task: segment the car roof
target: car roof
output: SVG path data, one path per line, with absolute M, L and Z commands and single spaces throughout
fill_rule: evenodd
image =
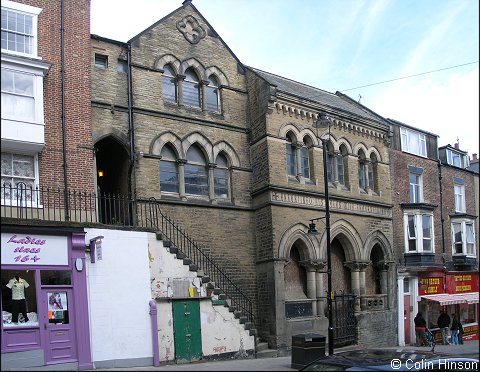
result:
M 319 359 L 317 361 L 325 364 L 342 366 L 345 367 L 363 367 L 375 369 L 374 366 L 390 366 L 391 361 L 395 359 L 399 360 L 403 366 L 407 360 L 414 362 L 417 361 L 421 362 L 432 359 L 445 358 L 453 358 L 451 354 L 433 352 L 425 350 L 425 351 L 410 349 L 412 350 L 399 348 L 397 349 L 358 349 L 341 352 Z

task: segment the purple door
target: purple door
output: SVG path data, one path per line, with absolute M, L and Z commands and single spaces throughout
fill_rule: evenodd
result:
M 42 289 L 42 305 L 44 309 L 45 346 L 45 354 L 46 364 L 54 364 L 72 362 L 78 361 L 76 342 L 73 295 L 72 289 L 55 287 L 54 289 Z

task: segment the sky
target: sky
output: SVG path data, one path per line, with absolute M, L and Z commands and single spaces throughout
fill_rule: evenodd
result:
M 247 65 L 333 93 L 337 91 L 344 93 L 386 118 L 391 118 L 438 135 L 438 146 L 459 143 L 459 148 L 471 155 L 479 151 L 479 0 L 193 0 L 192 3 L 216 31 L 241 62 Z M 126 42 L 182 5 L 183 0 L 91 0 L 91 33 L 118 41 Z

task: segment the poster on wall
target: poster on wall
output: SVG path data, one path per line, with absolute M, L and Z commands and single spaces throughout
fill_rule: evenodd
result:
M 68 238 L 65 236 L 55 236 L 24 234 L 1 233 L 1 261 L 3 265 L 11 264 L 18 265 L 68 265 Z

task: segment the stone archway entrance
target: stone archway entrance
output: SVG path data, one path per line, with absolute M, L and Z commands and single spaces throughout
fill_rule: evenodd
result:
M 97 180 L 97 189 L 99 213 L 100 222 L 112 224 L 118 222 L 124 223 L 131 219 L 129 204 L 129 157 L 125 148 L 113 137 L 109 136 L 100 140 L 95 144 L 96 152 Z

